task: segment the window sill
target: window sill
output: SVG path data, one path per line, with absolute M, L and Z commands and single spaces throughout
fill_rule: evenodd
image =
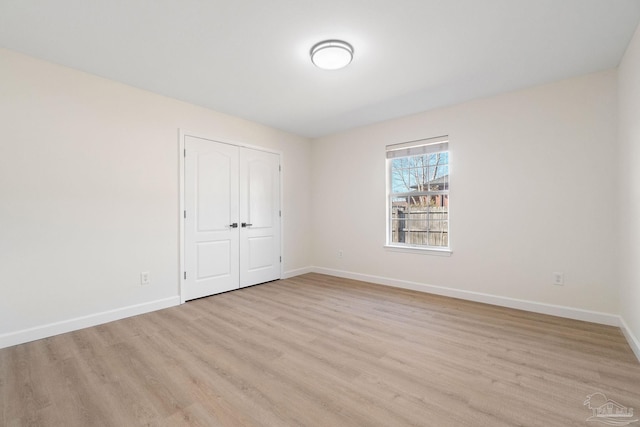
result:
M 392 252 L 400 252 L 420 254 L 440 256 L 448 257 L 452 255 L 453 251 L 449 249 L 424 248 L 415 246 L 402 246 L 388 245 L 384 245 L 385 249 Z

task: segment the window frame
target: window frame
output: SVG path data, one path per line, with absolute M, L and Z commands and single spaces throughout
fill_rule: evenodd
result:
M 386 190 L 385 217 L 385 249 L 395 252 L 421 253 L 444 256 L 450 256 L 452 252 L 450 211 L 451 203 L 451 153 L 448 135 L 438 137 L 421 139 L 397 144 L 386 145 L 385 150 Z M 438 195 L 447 197 L 447 246 L 434 246 L 426 244 L 404 243 L 393 242 L 392 230 L 393 216 L 392 210 L 393 198 L 401 197 L 420 196 L 429 196 Z M 426 154 L 433 154 L 439 152 L 447 152 L 448 182 L 447 190 L 411 192 L 399 192 L 395 193 L 392 191 L 393 177 L 392 163 L 394 159 L 413 157 Z

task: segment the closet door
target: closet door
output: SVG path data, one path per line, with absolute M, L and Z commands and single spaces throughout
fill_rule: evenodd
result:
M 280 278 L 281 253 L 280 230 L 280 158 L 278 154 L 251 149 L 185 135 L 184 146 L 184 272 L 182 294 L 185 301 L 274 280 Z
M 184 223 L 185 237 L 184 259 L 185 266 L 184 299 L 189 300 L 239 288 L 239 264 L 238 260 L 239 248 L 239 162 L 238 147 L 188 136 L 185 139 L 185 188 L 184 192 L 185 214 Z
M 280 278 L 280 253 L 280 160 L 277 154 L 251 149 L 241 148 L 240 154 L 240 287 L 244 287 L 273 280 Z

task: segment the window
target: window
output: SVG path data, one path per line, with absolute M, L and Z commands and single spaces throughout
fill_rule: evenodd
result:
M 448 137 L 440 137 L 399 144 L 390 145 L 386 147 L 387 168 L 388 172 L 387 244 L 391 246 L 441 250 L 449 250 L 449 162 Z

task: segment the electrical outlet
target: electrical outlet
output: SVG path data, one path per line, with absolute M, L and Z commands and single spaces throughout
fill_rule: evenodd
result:
M 343 252 L 342 250 L 338 250 L 337 255 L 338 259 L 342 259 L 343 257 Z
M 553 275 L 553 284 L 561 286 L 564 285 L 564 273 L 562 272 L 554 272 Z
M 150 283 L 150 273 L 148 272 L 141 272 L 140 275 L 140 284 L 143 285 L 149 285 Z

